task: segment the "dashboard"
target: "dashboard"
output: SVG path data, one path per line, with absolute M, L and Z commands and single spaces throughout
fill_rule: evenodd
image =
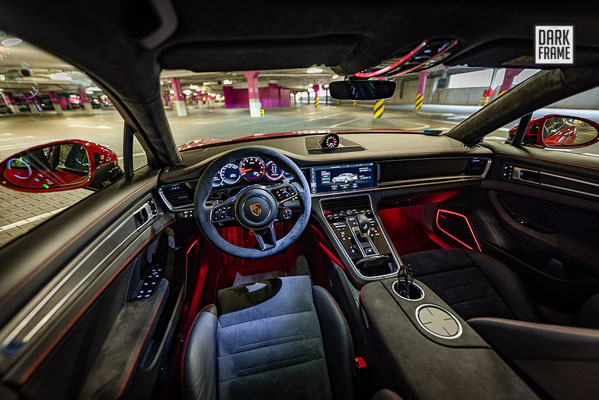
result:
M 327 137 L 316 132 L 311 134 L 259 139 L 252 141 L 251 145 L 264 146 L 278 150 L 297 164 L 309 183 L 311 197 L 320 198 L 351 195 L 355 193 L 390 190 L 451 182 L 477 181 L 483 179 L 489 170 L 492 152 L 484 147 L 465 148 L 459 141 L 443 136 L 434 137 L 417 134 L 374 132 L 364 133 L 360 132 L 339 134 L 341 142 L 349 145 L 333 150 L 311 151 L 321 137 Z M 249 143 L 239 142 L 189 150 L 182 153 L 183 159 L 181 166 L 164 170 L 160 177 L 159 193 L 169 209 L 178 212 L 192 210 L 195 187 L 202 172 L 212 159 L 228 151 L 247 146 Z M 293 176 L 272 161 L 251 155 L 224 165 L 214 177 L 209 202 L 226 200 L 251 184 L 272 185 L 292 180 Z

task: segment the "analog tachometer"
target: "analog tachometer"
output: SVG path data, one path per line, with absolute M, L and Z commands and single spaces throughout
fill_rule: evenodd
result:
M 249 157 L 242 159 L 239 165 L 239 172 L 246 180 L 250 181 L 254 181 L 258 180 L 264 176 L 266 168 L 265 164 L 261 158 L 257 157 Z

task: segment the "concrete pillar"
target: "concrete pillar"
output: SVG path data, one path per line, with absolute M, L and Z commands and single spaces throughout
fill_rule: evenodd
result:
M 384 111 L 384 99 L 380 99 L 375 102 L 373 113 L 373 118 L 376 119 L 382 119 Z
M 7 107 L 12 114 L 17 114 L 19 111 L 17 106 L 11 93 L 0 92 L 2 96 Z
M 81 99 L 83 106 L 85 114 L 89 115 L 93 115 L 93 110 L 89 97 L 85 91 L 84 89 L 79 89 L 79 95 Z
M 421 108 L 423 101 L 424 91 L 425 93 L 426 82 L 427 78 L 430 73 L 430 71 L 420 71 L 422 72 L 418 72 L 419 80 L 418 84 L 418 88 L 415 103 L 415 109 L 418 110 Z
M 315 108 L 318 108 L 319 106 L 319 95 L 318 93 L 320 89 L 320 85 L 314 85 L 313 87 L 315 95 Z
M 307 97 L 307 104 L 309 104 L 310 100 L 310 92 L 308 91 L 306 91 Z
M 201 91 L 197 91 L 196 94 L 198 104 L 198 108 L 201 109 L 202 109 L 204 105 L 203 104 L 203 100 L 202 102 L 203 95 Z
M 259 72 L 257 71 L 244 71 L 244 74 L 246 77 L 248 85 L 248 96 L 249 102 L 250 116 L 254 118 L 261 117 L 261 104 L 259 96 L 258 80 Z
M 169 92 L 165 92 L 164 94 L 163 92 L 163 101 L 165 108 L 168 107 L 170 107 L 170 94 Z
M 63 111 L 59 101 L 58 97 L 54 91 L 49 91 L 49 96 L 53 107 L 56 112 L 57 115 L 62 115 L 63 113 Z
M 507 70 L 506 68 L 501 88 L 500 86 L 498 97 L 502 95 L 508 90 L 512 88 L 515 77 L 520 74 L 523 70 L 524 69 L 516 68 L 508 68 Z
M 36 107 L 36 103 L 35 98 L 26 98 L 26 102 L 28 106 L 31 113 L 39 113 L 39 109 Z
M 297 105 L 297 92 L 292 92 L 293 96 L 293 104 L 296 105 Z
M 173 92 L 174 90 L 173 102 L 175 106 L 178 117 L 187 117 L 187 111 L 185 102 L 185 98 L 181 89 L 180 78 L 171 78 L 171 85 Z

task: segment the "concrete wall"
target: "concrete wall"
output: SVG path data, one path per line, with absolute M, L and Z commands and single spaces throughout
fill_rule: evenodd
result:
M 429 77 L 426 84 L 423 104 L 466 105 L 477 106 L 486 88 L 477 87 L 473 88 L 439 88 L 441 77 Z M 418 82 L 418 76 L 415 74 L 404 77 L 397 81 L 397 87 L 393 97 L 387 100 L 387 104 L 414 104 L 416 97 Z M 559 108 L 584 109 L 599 109 L 599 87 L 571 97 L 551 105 L 548 107 Z M 490 100 L 493 100 L 498 95 L 501 82 L 498 82 L 493 95 Z

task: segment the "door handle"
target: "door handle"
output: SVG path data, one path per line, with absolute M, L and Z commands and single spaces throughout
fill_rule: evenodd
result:
M 514 167 L 512 177 L 513 180 L 517 180 L 538 185 L 540 185 L 541 181 L 541 175 L 538 170 L 534 170 L 518 167 Z

